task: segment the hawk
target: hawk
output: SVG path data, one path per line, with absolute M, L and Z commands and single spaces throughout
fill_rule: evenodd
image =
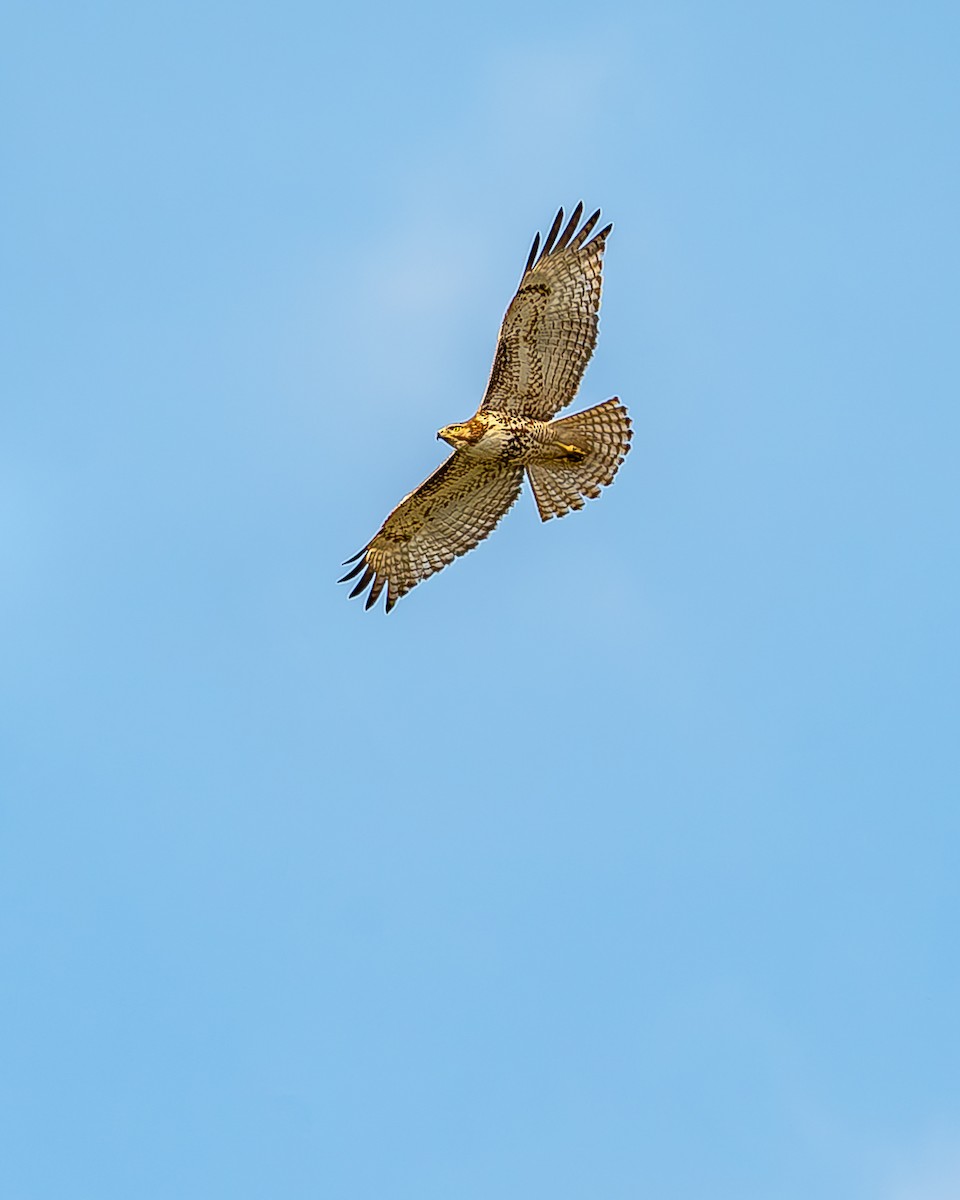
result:
M 520 285 L 504 316 L 489 381 L 479 411 L 465 423 L 447 425 L 437 433 L 454 451 L 428 479 L 399 502 L 372 540 L 345 564 L 357 563 L 339 582 L 360 578 L 349 594 L 352 599 L 371 586 L 364 606 L 369 610 L 385 588 L 387 613 L 401 596 L 486 538 L 519 496 L 525 473 L 530 481 L 541 518 L 561 517 L 610 484 L 629 449 L 632 432 L 627 410 L 616 397 L 587 410 L 553 421 L 554 415 L 572 401 L 597 341 L 603 252 L 612 224 L 593 234 L 601 215 L 599 209 L 580 226 L 584 205 L 579 203 L 565 226 L 561 207 L 541 248 L 539 233 L 535 236 Z

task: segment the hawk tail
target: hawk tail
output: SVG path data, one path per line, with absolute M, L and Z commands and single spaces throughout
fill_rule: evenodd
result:
M 563 516 L 572 509 L 582 509 L 585 499 L 598 497 L 601 487 L 610 484 L 629 450 L 632 431 L 627 409 L 615 397 L 590 409 L 550 422 L 547 428 L 554 439 L 544 447 L 543 457 L 526 466 L 542 521 Z

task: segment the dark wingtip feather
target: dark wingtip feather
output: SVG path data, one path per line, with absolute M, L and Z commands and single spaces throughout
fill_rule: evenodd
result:
M 550 253 L 562 223 L 564 214 L 562 206 L 558 211 L 548 234 L 544 242 L 537 262 L 543 261 Z
M 561 251 L 566 248 L 575 231 L 583 212 L 583 202 L 579 201 L 565 228 L 558 238 L 554 248 L 555 251 Z
M 540 244 L 540 235 L 538 231 L 534 238 L 528 259 L 525 267 L 524 272 L 529 271 L 533 264 Z
M 380 595 L 386 583 L 386 577 L 382 576 L 377 576 L 374 580 L 370 593 L 364 605 L 365 611 L 373 607 Z
M 343 562 L 342 565 L 347 565 L 356 561 L 365 553 L 369 546 L 364 546 L 361 550 L 354 555 Z
M 366 565 L 365 559 L 361 561 L 339 580 L 338 583 L 344 583 L 352 579 L 363 570 Z M 357 556 L 353 559 L 347 560 L 347 562 L 354 562 Z
M 350 599 L 356 598 L 366 588 L 373 578 L 375 574 L 374 567 L 367 565 L 366 570 L 349 595 Z

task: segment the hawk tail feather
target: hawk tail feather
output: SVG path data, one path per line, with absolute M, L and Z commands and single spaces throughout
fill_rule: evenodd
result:
M 610 484 L 629 450 L 632 435 L 631 422 L 626 408 L 615 397 L 597 406 L 550 423 L 548 427 L 555 440 L 539 461 L 528 464 L 527 470 L 541 518 L 545 521 L 583 507 L 586 499 L 598 497 L 601 487 Z

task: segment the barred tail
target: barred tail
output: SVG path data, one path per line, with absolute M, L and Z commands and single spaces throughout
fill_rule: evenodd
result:
M 615 397 L 597 406 L 550 423 L 548 428 L 556 441 L 544 448 L 543 458 L 526 466 L 542 521 L 563 516 L 572 509 L 582 509 L 586 498 L 598 497 L 601 487 L 610 484 L 629 449 L 632 435 L 631 424 L 626 408 Z

